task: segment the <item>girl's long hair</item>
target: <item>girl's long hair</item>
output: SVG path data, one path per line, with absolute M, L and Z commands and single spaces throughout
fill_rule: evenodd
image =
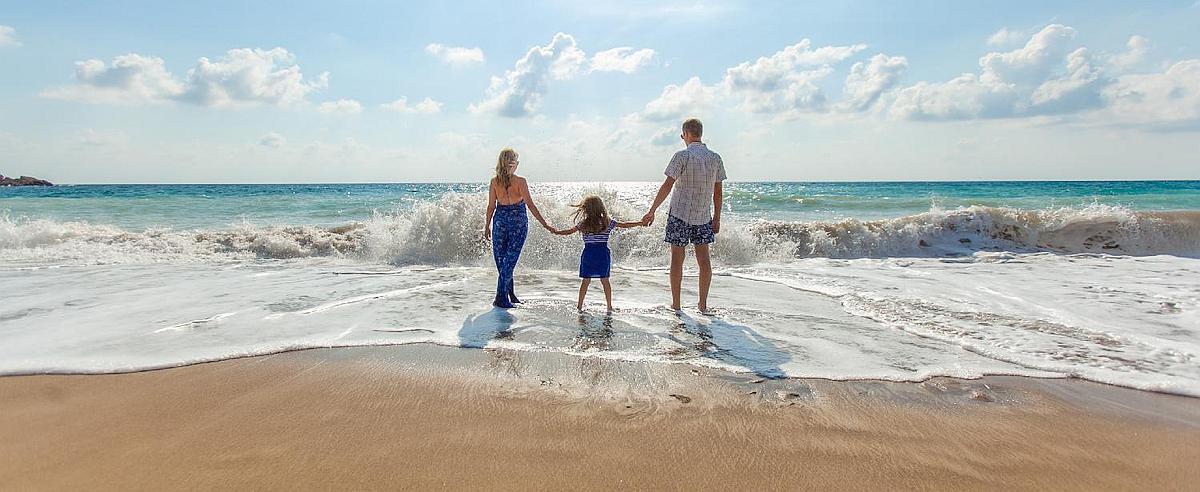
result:
M 573 220 L 578 223 L 578 229 L 581 233 L 590 234 L 598 234 L 607 231 L 610 222 L 610 218 L 607 212 L 604 204 L 600 197 L 595 195 L 587 195 L 580 203 L 571 205 L 576 209 L 573 215 Z
M 512 174 L 509 165 L 518 158 L 517 152 L 511 148 L 505 148 L 499 154 L 495 170 L 495 178 L 506 190 L 510 185 Z

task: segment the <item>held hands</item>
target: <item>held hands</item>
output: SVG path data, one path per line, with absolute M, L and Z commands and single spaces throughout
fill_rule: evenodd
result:
M 542 223 L 543 227 L 548 231 L 553 234 L 558 235 L 566 235 L 570 233 L 569 230 L 563 230 L 557 229 L 552 226 L 548 223 Z
M 715 235 L 719 233 L 720 229 L 720 216 L 718 215 L 719 216 L 714 216 L 712 223 L 713 234 Z
M 654 220 L 654 211 L 652 210 L 645 214 L 641 220 L 642 226 L 649 226 L 653 224 Z

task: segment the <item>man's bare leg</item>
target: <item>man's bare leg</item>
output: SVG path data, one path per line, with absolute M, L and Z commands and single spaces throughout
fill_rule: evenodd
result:
M 671 245 L 670 281 L 672 298 L 672 309 L 677 311 L 680 310 L 680 292 L 681 288 L 683 264 L 686 252 L 685 247 Z
M 699 271 L 699 296 L 698 309 L 702 312 L 707 312 L 707 299 L 711 282 L 712 273 L 709 246 L 708 244 L 697 244 L 694 249 Z

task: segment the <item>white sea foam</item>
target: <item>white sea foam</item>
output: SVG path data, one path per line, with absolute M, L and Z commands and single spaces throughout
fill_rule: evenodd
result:
M 715 252 L 718 262 L 731 265 L 809 257 L 849 258 L 872 257 L 941 257 L 989 251 L 1198 256 L 1200 252 L 1200 212 L 1139 212 L 1108 205 L 1029 210 L 974 206 L 947 210 L 933 209 L 926 213 L 885 220 L 863 221 L 852 219 L 833 222 L 787 222 L 751 220 L 728 213 Z M 31 262 L 134 263 L 169 261 L 223 261 L 256 258 L 279 259 L 332 256 L 399 265 L 483 265 L 489 263 L 489 246 L 482 236 L 484 215 L 482 197 L 450 193 L 438 201 L 423 203 L 404 213 L 376 213 L 372 219 L 332 228 L 308 225 L 262 226 L 241 223 L 222 230 L 174 230 L 159 228 L 133 232 L 102 224 L 0 218 L 0 260 Z M 532 222 L 523 258 L 528 265 L 546 268 L 572 268 L 575 243 L 549 234 Z M 611 242 L 615 259 L 638 264 L 661 253 L 661 228 L 621 229 Z M 565 202 L 549 201 L 539 204 L 550 221 L 565 225 L 570 210 Z M 640 216 L 634 208 L 610 195 L 610 211 L 627 220 Z
M 338 227 L 238 224 L 213 230 L 126 230 L 104 224 L 0 218 L 0 374 L 116 372 L 156 368 L 314 347 L 418 343 L 560 351 L 581 356 L 700 364 L 763 375 L 916 381 L 935 376 L 977 377 L 992 374 L 1081 378 L 1134 388 L 1200 397 L 1200 242 L 1197 212 L 1140 212 L 1102 205 L 1038 210 L 966 207 L 875 221 L 795 222 L 751 220 L 728 213 L 716 246 L 715 316 L 676 315 L 662 306 L 667 290 L 661 226 L 617 231 L 613 239 L 616 316 L 579 315 L 573 310 L 579 239 L 550 236 L 532 223 L 516 282 L 526 305 L 509 313 L 489 306 L 495 279 L 487 243 L 481 237 L 484 211 L 478 195 L 450 194 L 401 213 L 378 213 L 368 220 Z M 617 217 L 637 218 L 639 208 L 610 193 L 605 199 Z M 538 203 L 550 219 L 564 225 L 568 210 L 564 201 Z M 684 299 L 695 299 L 690 276 Z

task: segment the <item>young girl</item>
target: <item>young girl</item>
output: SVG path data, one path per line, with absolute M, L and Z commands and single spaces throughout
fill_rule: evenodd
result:
M 616 227 L 625 228 L 641 226 L 642 222 L 619 222 L 610 218 L 602 201 L 598 196 L 589 195 L 578 204 L 573 205 L 576 209 L 573 218 L 576 224 L 573 228 L 562 230 L 553 229 L 554 234 L 565 235 L 580 232 L 583 237 L 584 247 L 580 260 L 580 270 L 581 284 L 576 308 L 582 311 L 584 301 L 591 279 L 599 278 L 603 287 L 608 311 L 613 312 L 610 280 L 611 259 L 608 241 L 610 232 Z

